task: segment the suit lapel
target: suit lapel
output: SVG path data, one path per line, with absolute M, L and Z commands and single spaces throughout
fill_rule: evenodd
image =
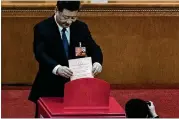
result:
M 54 37 L 56 41 L 60 42 L 61 46 L 62 45 L 62 41 L 58 27 L 55 21 L 54 16 L 52 16 L 51 19 L 51 30 L 52 34 Z M 57 39 L 59 40 L 56 40 Z
M 76 46 L 77 42 L 77 35 L 76 37 L 77 33 L 75 32 L 77 32 L 73 24 L 70 26 L 70 45 L 69 49 L 70 53 L 69 51 L 70 55 L 70 59 L 76 58 L 75 57 L 75 47 L 78 47 Z
M 59 30 L 54 18 L 54 16 L 52 16 L 51 19 L 51 31 L 53 36 L 51 37 L 55 38 L 51 40 L 54 40 L 54 46 L 55 44 L 54 48 L 56 49 L 56 53 L 58 53 L 57 56 L 59 56 L 61 58 L 65 58 L 65 61 L 67 61 L 67 57 L 66 58 L 65 51 L 63 45 L 63 44 Z M 65 62 L 67 63 L 69 62 Z

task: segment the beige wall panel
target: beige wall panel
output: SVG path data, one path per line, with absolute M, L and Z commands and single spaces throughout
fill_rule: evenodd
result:
M 177 24 L 179 20 L 178 9 L 173 9 L 167 12 L 165 10 L 156 10 L 152 11 L 153 9 L 146 11 L 143 9 L 139 11 L 129 9 L 126 11 L 119 9 L 116 11 L 116 7 L 115 10 L 100 10 L 104 12 L 92 11 L 94 12 L 82 11 L 79 18 L 88 24 L 92 34 L 97 43 L 101 46 L 104 56 L 103 72 L 98 77 L 107 81 L 112 84 L 117 84 L 125 86 L 150 86 L 154 85 L 167 87 L 179 84 L 179 35 L 179 24 Z M 38 12 L 29 10 L 30 11 L 16 11 L 13 13 L 5 10 L 2 14 L 2 84 L 12 84 L 16 83 L 31 84 L 35 77 L 37 71 L 38 65 L 34 58 L 32 50 L 33 36 L 33 26 L 53 13 L 53 11 L 49 11 L 39 10 Z

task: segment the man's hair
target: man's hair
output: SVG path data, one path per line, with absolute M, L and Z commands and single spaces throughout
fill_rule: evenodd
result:
M 59 11 L 63 11 L 63 9 L 68 9 L 66 10 L 74 11 L 79 10 L 80 6 L 80 1 L 63 1 L 59 0 L 61 1 L 57 1 L 57 7 Z
M 149 110 L 147 103 L 143 100 L 139 99 L 132 99 L 128 101 L 125 106 L 125 110 L 127 118 L 146 118 L 148 114 Z

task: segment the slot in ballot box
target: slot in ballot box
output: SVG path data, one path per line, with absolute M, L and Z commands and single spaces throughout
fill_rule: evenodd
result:
M 95 78 L 82 78 L 80 79 L 74 80 L 69 82 L 65 84 L 64 94 L 64 98 L 58 97 L 43 97 L 39 98 L 38 103 L 38 107 L 39 117 L 48 118 L 125 118 L 125 113 L 123 108 L 119 105 L 115 99 L 115 98 L 110 96 L 110 84 L 102 80 Z

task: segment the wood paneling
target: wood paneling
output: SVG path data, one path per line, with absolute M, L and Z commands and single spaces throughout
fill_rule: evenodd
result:
M 108 7 L 99 6 L 92 9 L 92 5 L 83 8 L 80 13 L 79 18 L 87 23 L 95 40 L 102 48 L 104 56 L 103 72 L 98 77 L 107 81 L 112 84 L 127 86 L 159 86 L 170 87 L 173 85 L 179 84 L 179 39 L 179 24 L 177 24 L 179 20 L 179 8 L 170 6 L 166 8 L 162 7 L 158 8 L 154 7 L 146 8 L 147 7 L 140 8 L 136 7 L 122 8 L 116 5 Z M 35 24 L 53 14 L 53 8 L 45 9 L 40 8 L 35 10 L 30 9 L 26 10 L 22 9 L 18 12 L 17 8 L 11 9 L 7 9 L 4 7 L 2 14 L 2 84 L 8 84 L 21 83 L 30 84 L 32 83 L 36 74 L 38 66 L 34 58 L 32 50 L 33 34 L 33 27 Z

